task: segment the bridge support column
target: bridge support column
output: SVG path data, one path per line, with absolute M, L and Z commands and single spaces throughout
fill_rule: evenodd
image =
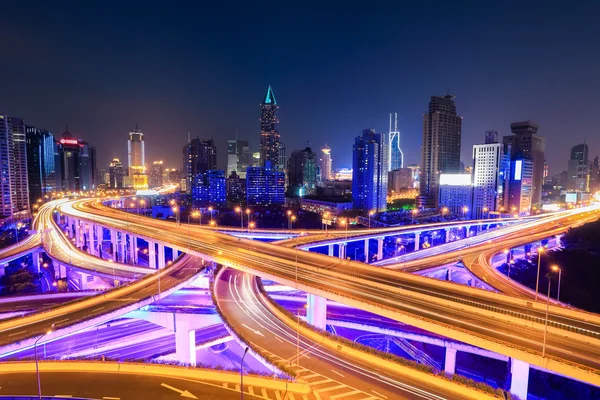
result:
M 383 250 L 384 238 L 382 237 L 378 238 L 377 239 L 377 245 L 378 243 L 377 252 L 377 258 L 378 260 L 382 260 L 383 256 Z
M 75 240 L 76 247 L 81 248 L 82 245 L 81 240 L 81 235 L 80 222 L 79 220 L 75 220 L 75 234 L 76 242 Z
M 117 244 L 118 244 L 117 239 L 117 231 L 111 229 L 110 232 L 110 238 L 112 257 L 116 262 Z
M 177 324 L 175 331 L 176 347 L 176 359 L 180 362 L 196 366 L 196 351 L 195 334 L 195 330 L 190 330 L 186 324 Z
M 316 327 L 325 331 L 326 327 L 327 303 L 325 298 L 311 294 L 307 294 L 307 322 Z
M 93 224 L 90 223 L 86 226 L 88 226 L 88 253 L 92 255 L 97 255 L 97 250 L 96 241 L 94 237 L 95 232 L 95 228 Z
M 66 266 L 62 264 L 58 264 L 55 268 L 55 278 L 58 279 L 62 279 L 67 277 L 67 270 Z
M 447 271 L 447 281 L 452 282 L 452 272 L 453 272 L 452 268 L 448 268 Z
M 451 234 L 451 228 L 447 228 L 445 231 L 445 241 L 446 243 L 450 242 Z
M 415 240 L 414 247 L 414 251 L 418 251 L 420 248 L 420 232 L 416 232 L 415 235 L 414 242 Z
M 335 245 L 331 244 L 329 245 L 328 246 L 328 255 L 330 256 L 334 256 L 334 246 Z
M 35 269 L 36 269 L 37 273 L 40 273 L 40 252 L 36 251 L 35 250 L 32 254 L 32 264 Z
M 445 352 L 444 371 L 448 374 L 455 374 L 456 370 L 456 358 L 457 350 L 453 348 L 447 347 L 445 348 Z
M 342 243 L 344 244 L 339 244 L 338 253 L 339 258 L 344 259 L 346 258 L 346 253 L 347 243 Z
M 6 264 L 0 264 L 0 277 L 4 276 L 5 274 L 5 269 L 8 265 L 8 263 L 4 263 Z
M 99 257 L 102 258 L 102 254 L 103 234 L 103 227 L 97 224 L 96 229 L 97 245 L 96 252 Z
M 125 255 L 125 248 L 126 234 L 122 232 L 120 234 L 119 249 L 118 253 L 119 259 L 120 262 L 125 263 L 126 260 Z
M 178 258 L 179 254 L 178 250 L 173 248 L 172 251 L 173 256 L 172 257 L 174 262 L 177 258 Z
M 137 237 L 129 235 L 129 244 L 130 250 L 129 248 L 130 256 L 130 262 L 134 264 L 135 265 L 137 265 L 138 259 L 137 241 Z
M 364 248 L 365 262 L 368 263 L 369 263 L 369 239 L 365 239 L 364 244 Z
M 156 269 L 156 254 L 155 243 L 151 241 L 148 241 L 148 252 L 149 268 L 154 269 Z
M 88 277 L 91 275 L 83 273 L 78 273 L 79 279 L 79 286 L 80 290 L 87 290 L 88 288 Z
M 161 244 L 158 244 L 158 267 L 159 269 L 163 269 L 165 266 L 165 246 Z
M 529 371 L 529 364 L 523 361 L 512 358 L 510 359 L 511 365 L 511 378 L 510 393 L 517 396 L 522 399 L 526 399 L 528 391 Z

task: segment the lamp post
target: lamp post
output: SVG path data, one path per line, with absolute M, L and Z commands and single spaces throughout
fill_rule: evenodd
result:
M 214 207 L 210 206 L 209 205 L 208 210 L 210 213 L 211 225 L 213 225 L 213 208 Z
M 561 281 L 562 269 L 556 265 L 554 265 L 551 267 L 552 271 L 558 271 L 559 275 L 558 282 L 558 286 L 557 301 L 561 302 L 560 301 L 560 295 Z
M 287 214 L 288 218 L 288 229 L 292 230 L 291 229 L 291 221 L 292 211 L 290 210 L 288 210 L 286 214 Z
M 200 215 L 198 212 L 199 211 L 195 211 L 189 214 L 188 215 L 188 251 L 191 247 L 191 243 L 190 228 L 190 217 L 194 217 L 194 218 Z
M 296 219 L 296 216 L 294 215 L 292 215 L 290 219 L 291 221 L 290 230 L 293 230 L 293 223 Z
M 300 363 L 299 344 L 299 322 L 300 312 L 301 310 L 306 308 L 307 306 L 307 304 L 306 303 L 303 307 L 298 309 L 297 314 L 297 365 L 298 371 L 300 368 Z
M 538 252 L 538 258 L 537 269 L 536 286 L 536 290 L 535 299 L 537 302 L 538 297 L 539 285 L 540 274 L 541 256 L 543 252 L 543 248 L 544 247 L 540 246 L 537 248 Z
M 323 214 L 323 218 L 324 217 L 326 221 L 328 221 L 329 216 L 329 212 L 326 212 Z M 325 237 L 327 237 L 328 224 L 327 222 L 324 224 L 325 226 Z
M 15 232 L 16 242 L 18 245 L 19 241 L 19 229 L 25 225 L 20 222 L 18 223 L 17 223 L 15 227 Z
M 483 207 L 482 212 L 483 210 L 484 215 L 485 215 L 489 216 L 488 211 L 488 207 Z
M 415 222 L 415 217 L 418 212 L 419 211 L 415 208 L 411 210 L 412 218 L 412 224 L 416 223 Z
M 464 206 L 462 209 L 463 213 L 463 219 L 466 219 L 466 214 L 468 210 L 468 207 Z
M 241 359 L 240 368 L 240 384 L 241 400 L 245 399 L 244 398 L 243 376 L 243 365 L 244 359 L 249 349 L 249 347 L 246 347 L 244 351 L 243 355 Z
M 371 216 L 375 214 L 375 213 L 372 209 L 370 212 L 369 210 L 368 217 L 368 228 L 370 231 L 371 227 Z
M 38 360 L 37 349 L 37 345 L 39 341 L 40 340 L 46 335 L 52 332 L 52 328 L 54 327 L 54 324 L 52 324 L 50 329 L 39 337 L 38 338 L 35 342 L 34 345 L 34 350 L 36 367 L 36 371 L 38 390 L 38 396 L 39 400 L 43 399 L 42 398 L 41 389 L 41 385 L 39 369 Z
M 342 226 L 345 226 L 346 230 L 346 240 L 348 237 L 348 221 L 347 219 L 343 219 L 339 221 Z
M 251 228 L 252 230 L 255 226 L 255 223 L 253 222 L 249 222 L 248 225 L 248 232 L 249 234 Z
M 243 214 L 241 208 L 239 206 L 235 208 L 235 212 L 240 214 L 240 227 L 243 231 Z
M 442 218 L 445 219 L 445 216 L 448 212 L 449 211 L 447 207 L 443 207 L 441 211 L 442 213 Z
M 550 295 L 551 283 L 550 274 L 548 273 L 547 272 L 546 276 L 548 279 L 548 289 L 547 300 L 546 311 L 545 322 L 543 339 L 542 356 L 543 357 L 545 357 L 546 342 L 547 336 L 548 314 L 549 316 L 549 303 Z

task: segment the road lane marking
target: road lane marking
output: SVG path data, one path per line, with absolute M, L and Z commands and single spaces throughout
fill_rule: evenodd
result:
M 58 323 L 64 322 L 69 320 L 69 318 L 64 319 L 59 321 L 56 321 L 55 324 L 60 324 Z
M 371 390 L 373 393 L 380 397 L 384 399 L 387 399 L 387 397 L 379 393 L 374 390 Z
M 274 336 L 276 340 L 277 340 L 282 343 L 284 343 L 279 337 L 275 336 Z
M 120 400 L 120 398 L 116 397 L 108 397 L 106 396 L 102 398 L 105 400 Z
M 343 384 L 341 384 L 339 385 L 333 386 L 321 389 L 315 390 L 315 394 L 317 392 L 322 393 L 326 392 L 340 389 L 349 387 Z
M 282 400 L 282 398 L 280 392 L 276 390 L 275 392 L 276 398 L 278 400 Z
M 338 375 L 343 378 L 344 378 L 346 377 L 342 374 L 332 369 L 331 372 L 332 372 Z
M 94 312 L 104 309 L 104 307 L 100 307 L 98 308 L 91 311 Z
M 189 398 L 194 399 L 199 399 L 187 390 L 181 390 L 167 384 L 163 383 L 161 383 L 161 386 L 167 388 L 171 390 L 179 393 L 181 397 Z
M 334 400 L 345 397 L 349 397 L 354 395 L 356 394 L 363 393 L 363 392 L 359 390 L 355 390 L 353 391 L 347 392 L 340 394 L 334 395 L 329 397 L 329 400 Z
M 17 335 L 27 332 L 25 331 L 21 331 L 19 332 L 18 332 L 11 334 L 7 335 L 10 336 L 8 337 Z
M 333 382 L 331 379 L 325 379 L 318 381 L 314 382 L 310 382 L 309 385 L 310 386 L 314 386 L 326 383 Z

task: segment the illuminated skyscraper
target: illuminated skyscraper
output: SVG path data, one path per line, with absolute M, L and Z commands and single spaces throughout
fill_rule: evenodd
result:
M 403 153 L 400 146 L 400 133 L 397 126 L 397 113 L 394 113 L 394 126 L 392 131 L 392 114 L 390 114 L 389 129 L 389 164 L 388 171 L 396 170 L 403 168 Z
M 303 196 L 307 194 L 314 194 L 316 190 L 316 170 L 317 164 L 316 155 L 308 145 L 304 150 L 293 151 L 288 161 L 288 191 L 290 195 L 299 196 Z
M 27 161 L 30 204 L 36 203 L 38 199 L 42 198 L 49 193 L 56 190 L 55 149 L 56 144 L 54 137 L 50 132 L 31 126 L 26 126 L 26 133 Z
M 109 166 L 109 187 L 112 189 L 123 189 L 123 178 L 125 174 L 123 166 L 121 162 L 118 158 L 112 160 Z
M 227 167 L 226 172 L 226 176 L 228 176 L 234 171 L 238 171 L 238 161 L 237 140 L 228 140 Z
M 29 196 L 27 162 L 26 137 L 26 129 L 22 119 L 4 115 L 0 115 L 0 200 L 0 216 L 11 216 L 17 212 L 29 210 Z
M 198 137 L 190 140 L 183 150 L 183 174 L 185 179 L 187 179 L 186 188 L 187 193 L 191 194 L 194 180 L 197 175 L 212 170 L 216 170 L 217 158 L 217 151 L 213 139 L 201 141 Z
M 388 165 L 388 151 L 387 146 L 388 142 L 385 133 L 377 133 L 372 129 L 365 129 L 361 136 L 355 137 L 355 143 L 353 147 L 353 165 L 352 188 L 353 207 L 358 210 L 379 212 L 385 211 L 387 207 Z
M 163 184 L 163 161 L 154 161 L 150 173 L 150 180 L 149 178 L 150 187 L 153 188 L 161 187 Z
M 332 167 L 331 148 L 326 145 L 321 150 L 322 154 L 319 160 L 320 175 L 322 181 L 328 181 L 332 179 Z
M 95 148 L 80 139 L 75 139 L 69 131 L 63 132 L 63 138 L 58 141 L 56 145 L 56 164 L 57 184 L 58 190 L 70 192 L 77 191 L 87 191 L 95 188 L 96 163 L 95 156 Z
M 135 189 L 143 190 L 148 188 L 148 180 L 146 175 L 145 156 L 145 144 L 143 134 L 136 125 L 135 129 L 129 133 L 128 148 L 128 172 L 131 183 L 132 182 Z
M 462 117 L 457 115 L 454 97 L 449 94 L 443 97 L 437 96 L 432 96 L 429 105 L 429 110 L 423 116 L 422 162 L 420 180 L 420 192 L 418 200 L 418 206 L 426 208 L 438 208 L 439 180 L 439 174 L 456 174 L 460 172 L 460 158 L 461 136 Z
M 271 86 L 269 86 L 263 101 L 260 106 L 261 112 L 260 122 L 261 126 L 260 151 L 260 166 L 265 167 L 269 161 L 272 169 L 278 171 L 284 168 L 280 163 L 280 135 L 278 129 L 279 120 L 278 119 L 278 111 L 279 107 L 274 96 Z
M 588 145 L 584 143 L 573 147 L 571 150 L 571 154 L 568 163 L 567 189 L 573 191 L 588 191 L 589 187 L 588 158 Z

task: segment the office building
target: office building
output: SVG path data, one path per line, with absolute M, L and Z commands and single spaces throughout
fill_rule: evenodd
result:
M 407 168 L 411 170 L 412 174 L 413 184 L 413 188 L 418 189 L 420 188 L 420 176 L 421 172 L 420 169 L 420 165 L 416 164 L 412 164 L 407 166 Z
M 227 194 L 226 185 L 225 172 L 221 170 L 210 170 L 196 174 L 194 177 L 191 190 L 192 192 L 192 208 L 203 208 L 211 206 L 217 208 L 224 207 L 227 201 L 226 192 Z
M 383 133 L 376 133 L 374 129 L 365 129 L 361 136 L 356 137 L 353 147 L 353 164 L 352 187 L 352 196 L 354 208 L 366 212 L 373 211 L 378 212 L 385 211 L 387 207 L 388 163 L 387 135 Z
M 440 174 L 438 183 L 439 191 L 439 204 L 440 210 L 447 209 L 452 213 L 462 216 L 470 219 L 472 210 L 472 187 L 471 176 L 466 174 Z
M 549 169 L 549 165 L 546 158 L 544 158 L 543 178 L 543 183 L 544 185 L 550 183 Z
M 270 169 L 278 171 L 282 170 L 285 163 L 285 151 L 283 155 L 283 164 L 280 163 L 280 135 L 278 129 L 279 120 L 278 119 L 278 111 L 279 107 L 275 98 L 270 85 L 260 106 L 261 111 L 260 122 L 261 127 L 260 148 L 260 166 L 265 167 L 270 161 Z
M 456 174 L 463 171 L 460 168 L 460 159 L 461 137 L 462 117 L 457 116 L 454 96 L 448 94 L 442 97 L 438 96 L 431 96 L 428 112 L 423 115 L 422 162 L 420 180 L 420 191 L 418 199 L 418 206 L 424 208 L 438 208 L 438 197 L 439 192 L 438 187 L 440 174 Z
M 227 159 L 226 175 L 229 176 L 233 171 L 237 171 L 239 162 L 238 157 L 237 144 L 237 140 L 228 140 Z
M 589 172 L 589 192 L 593 195 L 600 191 L 600 165 L 599 158 L 595 157 L 592 163 L 590 163 Z
M 57 184 L 58 190 L 66 192 L 87 191 L 95 188 L 96 162 L 95 148 L 83 140 L 74 138 L 70 132 L 66 131 L 56 145 L 55 166 L 56 164 Z
M 26 132 L 26 128 L 22 119 L 0 114 L 0 174 L 1 178 L 0 183 L 0 217 L 8 217 L 12 216 L 16 213 L 29 210 L 29 195 L 27 161 Z
M 511 160 L 510 177 L 508 188 L 508 208 L 506 211 L 516 215 L 530 215 L 533 202 L 533 175 L 534 169 L 532 160 L 527 158 L 518 158 L 514 160 Z
M 389 164 L 388 171 L 397 170 L 403 168 L 403 153 L 400 146 L 400 133 L 397 126 L 397 113 L 394 113 L 394 127 L 392 131 L 392 114 L 390 114 L 389 129 L 389 144 L 388 148 L 389 150 Z
M 245 177 L 246 168 L 251 165 L 251 154 L 249 144 L 249 142 L 245 140 L 237 140 L 236 146 L 237 150 L 237 173 L 244 173 Z
M 473 179 L 472 177 L 473 189 L 472 214 L 475 219 L 486 217 L 490 214 L 500 213 L 507 204 L 506 196 L 508 189 L 510 165 L 510 158 L 511 150 L 509 144 L 502 143 L 498 143 L 498 136 L 496 131 L 487 131 L 485 144 L 473 145 Z
M 280 206 L 285 204 L 285 176 L 283 172 L 277 171 L 270 168 L 270 163 L 267 163 L 267 167 L 248 167 L 246 177 L 246 205 L 251 207 L 254 206 Z
M 123 166 L 121 162 L 118 158 L 114 158 L 111 162 L 109 166 L 109 188 L 114 189 L 123 189 L 124 185 L 124 181 L 125 171 Z
M 148 179 L 146 175 L 145 152 L 145 145 L 143 133 L 140 131 L 136 125 L 135 129 L 129 133 L 128 146 L 128 173 L 129 179 L 134 188 L 140 190 L 148 189 Z
M 544 168 L 544 153 L 545 143 L 544 139 L 538 135 L 539 125 L 531 121 L 524 121 L 511 123 L 511 130 L 514 135 L 503 137 L 503 142 L 511 145 L 511 160 L 521 159 L 520 158 L 532 160 L 533 175 L 532 182 L 532 204 L 540 204 L 542 191 Z
M 34 204 L 40 199 L 52 192 L 56 190 L 55 150 L 56 143 L 54 137 L 50 132 L 31 126 L 26 126 L 26 140 L 27 162 L 29 193 L 30 204 Z
M 110 172 L 109 168 L 99 168 L 96 173 L 97 183 L 97 187 L 100 185 L 105 185 L 104 189 L 109 188 L 110 182 Z
M 192 182 L 193 178 L 200 173 L 217 169 L 217 151 L 213 140 L 200 140 L 199 137 L 192 139 L 184 146 L 183 153 L 183 179 L 185 179 L 185 189 L 188 194 L 191 194 Z
M 236 171 L 232 171 L 227 180 L 227 201 L 230 206 L 240 205 L 245 203 L 246 199 L 246 180 L 241 178 Z
M 163 161 L 154 161 L 152 165 L 152 168 L 150 172 L 149 183 L 151 188 L 157 188 L 163 186 Z
M 353 174 L 353 170 L 348 168 L 339 168 L 341 169 L 337 169 L 332 172 L 332 179 L 330 180 L 339 181 L 352 181 Z
M 402 168 L 394 170 L 388 172 L 388 192 L 390 193 L 394 192 L 397 193 L 401 191 L 409 189 L 413 189 L 413 171 L 408 168 Z
M 589 188 L 588 159 L 588 147 L 585 143 L 572 147 L 570 154 L 570 158 L 568 162 L 568 167 L 567 171 L 568 175 L 567 180 L 567 190 L 572 191 L 587 192 Z
M 317 160 L 316 155 L 308 145 L 304 150 L 293 151 L 287 163 L 288 181 L 288 196 L 302 196 L 316 193 L 317 173 Z
M 286 148 L 284 143 L 280 141 L 279 146 L 279 152 L 278 165 L 275 169 L 281 172 L 286 172 L 285 168 L 287 164 L 286 157 Z
M 332 179 L 332 167 L 331 148 L 326 145 L 321 149 L 321 154 L 319 160 L 320 181 L 328 181 Z

